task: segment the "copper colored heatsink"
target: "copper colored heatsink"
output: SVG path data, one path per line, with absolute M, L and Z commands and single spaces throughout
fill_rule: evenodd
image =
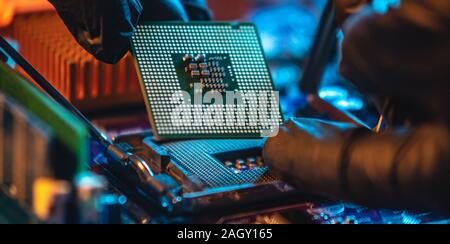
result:
M 87 52 L 77 43 L 58 16 L 55 11 L 48 11 L 17 16 L 13 24 L 13 38 L 18 41 L 20 51 L 25 58 L 71 102 L 80 109 L 86 112 L 97 111 L 101 109 L 114 109 L 118 107 L 125 107 L 131 105 L 142 104 L 143 99 L 141 94 L 133 57 L 128 53 L 118 64 L 112 65 L 100 62 Z

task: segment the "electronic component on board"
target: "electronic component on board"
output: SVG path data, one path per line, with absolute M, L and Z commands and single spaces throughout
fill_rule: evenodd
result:
M 4 64 L 0 62 L 0 187 L 8 190 L 11 196 L 21 204 L 30 208 L 34 207 L 35 200 L 42 196 L 37 196 L 33 193 L 39 186 L 43 179 L 69 180 L 76 173 L 85 170 L 88 156 L 88 136 L 86 128 L 71 114 L 65 110 L 18 74 Z
M 205 55 L 203 54 L 198 54 L 197 56 L 196 54 L 195 61 L 198 62 L 203 62 L 205 59 Z
M 191 54 L 187 54 L 183 57 L 183 61 L 186 62 L 192 61 L 193 57 Z
M 191 72 L 191 77 L 194 78 L 199 78 L 201 74 L 199 70 L 194 70 L 192 71 Z
M 209 77 L 211 75 L 210 71 L 206 70 L 202 70 L 204 71 L 201 71 L 201 76 L 205 77 Z
M 198 64 L 196 63 L 190 63 L 188 67 L 188 70 L 197 70 L 198 68 Z

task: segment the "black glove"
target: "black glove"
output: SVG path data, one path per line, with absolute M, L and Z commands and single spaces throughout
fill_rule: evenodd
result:
M 355 126 L 350 124 L 328 122 L 322 120 L 302 118 L 291 118 L 285 125 L 281 127 L 277 136 L 268 139 L 264 146 L 263 155 L 265 160 L 274 172 L 303 191 L 310 193 L 336 193 L 341 191 L 341 187 L 339 181 L 339 176 L 341 160 L 344 145 L 354 132 Z
M 109 63 L 115 63 L 119 61 L 129 49 L 130 43 L 135 27 L 140 20 L 144 21 L 155 20 L 173 20 L 186 21 L 192 19 L 206 20 L 210 18 L 209 12 L 207 11 L 205 2 L 201 0 L 182 1 L 176 0 L 110 0 L 106 1 L 100 0 L 49 0 L 53 5 L 76 40 L 90 53 L 100 60 Z
M 413 129 L 399 129 L 373 135 L 368 129 L 356 128 L 349 124 L 333 123 L 311 119 L 292 119 L 281 129 L 277 137 L 269 138 L 265 144 L 263 152 L 265 161 L 272 169 L 301 190 L 310 193 L 316 193 L 341 200 L 346 200 L 376 207 L 424 209 L 433 209 L 450 211 L 450 134 L 447 126 L 440 124 L 431 124 L 423 125 Z
M 264 148 L 264 157 L 273 169 L 294 185 L 307 192 L 320 193 L 346 200 L 383 207 L 405 207 L 450 210 L 450 113 L 448 107 L 450 96 L 448 82 L 450 72 L 450 2 L 439 0 L 417 0 L 415 1 L 403 1 L 401 6 L 383 15 L 368 11 L 353 17 L 346 24 L 342 55 L 341 72 L 361 90 L 375 98 L 379 103 L 379 107 L 392 129 L 383 133 L 375 134 L 346 125 L 306 119 L 294 119 L 281 129 L 279 135 L 267 141 Z

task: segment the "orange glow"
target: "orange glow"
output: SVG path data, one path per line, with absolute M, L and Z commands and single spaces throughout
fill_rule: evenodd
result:
M 143 172 L 145 170 L 145 166 L 141 163 L 139 163 L 138 166 Z
M 33 185 L 33 210 L 37 217 L 43 220 L 47 219 L 51 213 L 50 212 L 54 200 L 56 196 L 61 195 L 69 195 L 71 187 L 69 183 L 65 181 L 57 180 L 43 177 L 36 179 Z
M 381 127 L 383 123 L 384 118 L 383 115 L 380 115 L 378 122 L 375 128 L 374 127 L 374 132 L 378 133 L 381 132 Z
M 0 0 L 0 27 L 4 27 L 9 25 L 13 19 L 15 14 L 18 14 L 32 12 L 52 9 L 51 4 L 46 0 Z
M 0 0 L 0 27 L 4 27 L 10 24 L 13 18 L 14 12 L 14 5 L 7 1 L 6 3 L 4 0 Z

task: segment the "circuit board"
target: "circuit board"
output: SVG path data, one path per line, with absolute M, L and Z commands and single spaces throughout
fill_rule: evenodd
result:
M 132 50 L 136 60 L 140 81 L 153 130 L 157 139 L 190 139 L 199 138 L 203 139 L 216 138 L 258 138 L 272 135 L 277 132 L 279 125 L 283 122 L 277 93 L 274 88 L 273 81 L 265 58 L 260 39 L 255 26 L 249 23 L 181 22 L 149 22 L 139 25 L 132 39 Z

